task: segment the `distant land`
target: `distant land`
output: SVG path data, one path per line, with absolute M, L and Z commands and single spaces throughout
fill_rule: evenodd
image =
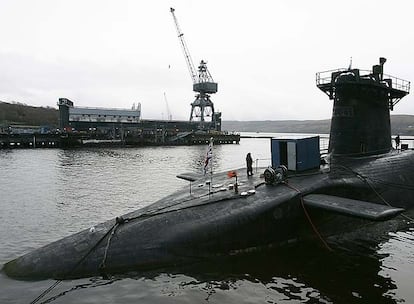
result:
M 252 121 L 222 121 L 222 129 L 224 130 L 242 132 L 257 132 L 280 133 L 300 133 L 329 134 L 330 130 L 330 119 L 323 120 L 298 120 Z M 391 115 L 391 120 L 392 134 L 398 134 L 408 136 L 414 136 L 414 115 Z
M 0 101 L 0 125 L 6 125 L 15 124 L 35 126 L 43 126 L 45 125 L 57 127 L 58 125 L 58 110 L 54 108 L 48 107 L 35 107 L 20 103 L 6 103 Z
M 294 120 L 238 121 L 222 121 L 222 130 L 241 132 L 258 132 L 281 133 L 305 133 L 328 134 L 330 129 L 330 118 L 323 120 Z M 25 125 L 42 126 L 44 125 L 58 127 L 58 110 L 50 107 L 35 107 L 20 103 L 8 103 L 0 101 L 0 125 L 20 124 Z M 414 136 L 414 115 L 391 115 L 392 134 L 397 134 L 409 136 Z
M 264 121 L 222 121 L 222 130 L 244 132 L 255 132 L 278 133 L 315 133 L 320 134 L 329 133 L 330 127 L 330 119 L 323 120 L 278 120 L 272 121 L 268 120 Z M 413 124 L 414 122 L 414 116 L 413 118 Z

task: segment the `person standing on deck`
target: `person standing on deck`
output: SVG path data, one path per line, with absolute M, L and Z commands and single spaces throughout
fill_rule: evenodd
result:
M 253 160 L 251 156 L 250 152 L 249 152 L 246 157 L 247 171 L 247 176 L 252 176 L 253 174 L 252 163 L 253 165 Z
M 400 137 L 398 134 L 395 138 L 396 148 L 398 150 L 400 143 Z

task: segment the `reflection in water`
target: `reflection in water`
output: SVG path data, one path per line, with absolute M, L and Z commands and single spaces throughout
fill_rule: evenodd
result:
M 414 276 L 414 263 L 413 259 L 414 245 L 414 222 L 410 222 L 410 228 L 406 231 L 400 231 L 396 233 L 390 233 L 390 239 L 380 245 L 379 253 L 383 253 L 387 255 L 382 260 L 382 266 L 379 275 L 389 278 L 394 282 L 396 282 L 397 288 L 389 290 L 385 295 L 392 298 L 403 299 L 408 303 L 414 299 L 414 292 L 412 288 L 412 284 Z M 410 218 L 414 218 L 414 212 L 411 212 Z
M 44 299 L 45 303 L 65 296 L 64 303 L 77 303 L 81 295 L 92 298 L 97 295 L 106 300 L 99 303 L 110 303 L 114 298 L 127 300 L 123 303 L 146 303 L 183 302 L 244 303 L 395 303 L 399 302 L 387 293 L 397 288 L 392 279 L 378 274 L 381 268 L 381 260 L 385 257 L 369 250 L 354 255 L 336 248 L 333 253 L 318 246 L 308 244 L 280 250 L 272 250 L 221 259 L 204 261 L 191 266 L 170 268 L 151 272 L 130 273 L 122 276 L 114 276 L 108 280 L 94 278 L 65 282 Z

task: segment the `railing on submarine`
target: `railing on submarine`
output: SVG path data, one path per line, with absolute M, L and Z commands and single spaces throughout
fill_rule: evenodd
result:
M 318 72 L 316 74 L 316 85 L 318 86 L 328 84 L 330 84 L 332 80 L 332 73 L 352 71 L 352 69 L 341 68 L 339 69 L 335 69 L 326 71 Z M 410 81 L 405 80 L 397 77 L 386 74 L 383 74 L 382 80 L 383 79 L 389 79 L 391 80 L 392 88 L 403 91 L 408 93 L 410 90 Z M 374 73 L 370 70 L 359 70 L 361 76 L 367 76 Z

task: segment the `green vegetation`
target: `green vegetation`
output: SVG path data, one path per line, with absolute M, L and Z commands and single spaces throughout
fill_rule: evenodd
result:
M 34 107 L 19 103 L 10 103 L 0 102 L 0 125 L 20 124 L 27 125 L 40 126 L 45 125 L 57 127 L 58 125 L 58 110 L 53 108 L 47 107 Z

